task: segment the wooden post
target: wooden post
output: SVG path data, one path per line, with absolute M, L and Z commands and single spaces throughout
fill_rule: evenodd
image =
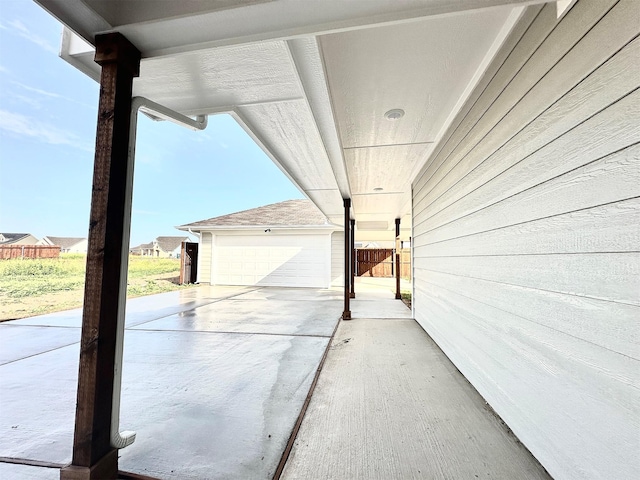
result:
M 399 248 L 400 224 L 400 218 L 396 218 L 395 221 L 395 264 L 396 290 L 395 299 L 401 299 L 400 282 L 400 256 L 398 246 Z
M 351 320 L 350 301 L 350 289 L 349 289 L 351 273 L 350 272 L 351 263 L 350 258 L 351 243 L 350 238 L 350 210 L 351 202 L 349 198 L 343 199 L 344 207 L 344 275 L 344 310 L 342 316 L 343 320 Z
M 138 77 L 141 53 L 119 32 L 95 36 L 96 50 L 95 61 L 102 66 L 89 232 L 77 399 L 72 464 L 61 469 L 60 478 L 64 480 L 84 480 L 117 478 L 118 456 L 110 441 L 113 400 L 117 322 L 119 304 L 125 297 L 121 295 L 123 254 L 124 238 L 128 238 L 125 225 L 127 198 L 127 176 L 133 77 Z
M 395 298 L 397 299 L 401 299 L 400 278 L 400 254 L 396 253 L 395 257 L 396 271 L 396 291 Z
M 350 289 L 350 298 L 355 298 L 355 270 L 356 264 L 355 241 L 355 220 L 351 218 L 350 223 L 350 240 L 351 262 Z
M 185 257 L 186 253 L 186 242 L 182 241 L 181 244 L 180 265 L 181 263 L 180 269 L 179 284 L 181 285 L 185 284 L 185 273 L 186 261 Z

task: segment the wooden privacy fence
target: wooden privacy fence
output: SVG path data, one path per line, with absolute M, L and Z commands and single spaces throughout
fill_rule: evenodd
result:
M 358 276 L 375 277 L 393 277 L 393 249 L 357 249 L 357 265 L 356 271 Z
M 356 263 L 356 272 L 358 276 L 377 277 L 395 277 L 395 270 L 394 249 L 358 249 L 356 252 L 357 265 Z M 411 278 L 411 253 L 410 249 L 403 249 L 398 251 L 400 258 L 401 265 L 400 270 L 401 277 L 410 280 Z
M 401 266 L 400 269 L 400 274 L 401 278 L 403 278 L 407 280 L 411 280 L 411 275 L 412 271 L 411 264 L 411 249 L 399 249 Z
M 4 260 L 8 259 L 25 258 L 31 259 L 52 258 L 59 258 L 61 247 L 59 246 L 24 245 L 7 245 L 3 246 L 0 246 L 0 259 Z

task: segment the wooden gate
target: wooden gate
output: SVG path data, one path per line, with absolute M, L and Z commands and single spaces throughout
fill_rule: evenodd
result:
M 358 276 L 379 277 L 393 277 L 394 272 L 393 261 L 393 249 L 357 249 L 357 267 L 356 271 Z
M 198 249 L 198 243 L 188 242 L 182 242 L 181 254 L 180 284 L 189 284 L 196 283 L 197 279 Z

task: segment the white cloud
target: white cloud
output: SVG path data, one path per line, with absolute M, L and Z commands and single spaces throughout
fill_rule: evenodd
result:
M 46 51 L 55 54 L 53 55 L 58 55 L 58 50 L 47 41 L 43 38 L 32 32 L 18 19 L 7 22 L 7 23 L 18 35 L 33 43 L 37 45 Z M 4 26 L 1 28 L 6 29 L 6 27 Z
M 16 81 L 12 81 L 11 83 L 27 91 L 43 96 L 51 98 L 55 98 L 71 102 L 87 108 L 94 109 L 98 107 L 94 106 L 83 103 L 76 100 L 57 93 L 33 87 L 24 84 Z
M 26 96 L 17 94 L 13 94 L 12 97 L 18 100 L 24 104 L 28 105 L 32 108 L 36 109 L 40 109 L 42 106 L 40 102 L 33 98 L 29 96 Z
M 72 133 L 60 129 L 54 126 L 24 115 L 11 112 L 4 110 L 0 110 L 0 130 L 8 132 L 19 136 L 35 138 L 45 143 L 57 145 L 67 145 L 87 151 L 93 151 L 93 147 Z
M 28 91 L 41 95 L 49 97 L 58 98 L 64 98 L 63 96 L 54 92 L 47 91 L 29 86 L 21 83 L 19 82 L 13 81 L 10 83 L 12 83 Z

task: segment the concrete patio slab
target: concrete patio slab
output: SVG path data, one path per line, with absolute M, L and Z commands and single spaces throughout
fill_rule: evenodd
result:
M 351 300 L 350 306 L 352 318 L 412 318 L 411 310 L 400 300 L 395 298 L 395 278 L 389 278 L 356 277 L 355 289 L 356 293 L 356 297 Z M 403 290 L 411 291 L 411 285 L 403 280 Z
M 262 299 L 255 299 L 246 296 L 242 296 L 214 303 L 133 327 L 134 329 L 155 330 L 176 330 L 222 332 L 264 333 L 276 334 L 331 336 L 336 323 L 342 312 L 340 300 L 328 298 L 334 305 L 324 301 L 298 300 L 279 300 L 275 297 Z
M 180 312 L 254 290 L 256 287 L 236 287 L 216 286 L 214 287 L 191 288 L 154 295 L 134 298 L 127 301 L 126 327 L 133 326 Z M 82 317 L 82 308 L 69 310 L 12 321 L 11 325 L 55 326 L 66 327 L 81 327 Z
M 70 461 L 75 410 L 79 347 L 79 343 L 67 346 L 4 365 L 0 367 L 0 390 L 2 394 L 2 409 L 0 409 L 0 456 L 65 464 Z
M 287 288 L 271 287 L 267 289 L 254 289 L 249 292 L 237 295 L 235 299 L 242 300 L 267 300 L 267 299 L 299 302 L 304 301 L 311 301 L 316 302 L 324 300 L 330 301 L 343 299 L 343 291 L 341 287 L 339 289 L 321 290 L 302 288 Z
M 21 465 L 6 463 L 0 463 L 0 478 L 8 480 L 59 480 L 60 476 L 59 470 L 54 468 L 38 467 L 27 465 Z
M 329 339 L 316 337 L 202 333 L 194 332 L 130 332 L 123 386 L 121 422 L 122 429 L 137 430 L 138 438 L 132 447 L 121 450 L 120 469 L 164 478 L 196 479 L 215 478 L 272 478 Z
M 279 461 L 341 311 L 341 300 L 323 290 L 287 291 L 282 288 L 272 294 L 265 288 L 263 294 L 243 301 L 229 298 L 252 290 L 201 287 L 174 295 L 164 294 L 137 300 L 137 306 L 127 308 L 127 322 L 140 328 L 126 328 L 120 429 L 136 430 L 138 437 L 133 445 L 120 451 L 120 469 L 165 478 L 271 478 Z M 5 357 L 15 360 L 0 366 L 0 389 L 2 396 L 0 415 L 0 456 L 63 464 L 70 461 L 75 409 L 79 343 L 64 344 L 80 336 L 80 327 L 33 326 L 79 322 L 69 312 L 63 314 L 11 322 L 1 326 L 0 335 L 9 331 L 16 344 Z M 250 333 L 237 332 L 195 331 L 185 326 L 170 331 L 145 328 L 167 315 L 174 320 L 196 318 L 206 323 L 206 317 L 233 313 L 244 312 L 239 321 L 225 316 L 230 324 L 242 323 Z M 0 462 L 1 470 L 11 472 L 9 478 L 48 478 L 51 469 L 25 468 Z M 305 309 L 275 298 L 291 298 L 292 293 L 303 294 Z M 278 312 L 272 315 L 252 314 L 255 309 Z M 19 353 L 21 345 L 30 344 L 28 355 Z
M 356 319 L 340 323 L 309 406 L 282 476 L 285 480 L 304 479 L 464 479 L 485 478 L 508 479 L 550 479 L 547 473 L 486 406 L 485 402 L 414 320 Z
M 0 324 L 0 365 L 22 359 L 48 351 L 72 344 L 80 341 L 80 330 L 77 328 L 34 326 L 22 326 L 18 328 L 11 322 L 5 322 Z

